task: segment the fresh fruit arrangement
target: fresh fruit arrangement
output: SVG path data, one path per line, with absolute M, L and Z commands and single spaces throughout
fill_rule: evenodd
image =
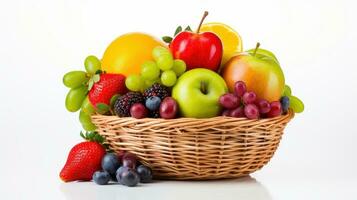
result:
M 151 182 L 153 176 L 152 171 L 149 167 L 139 163 L 134 155 L 126 152 L 122 152 L 119 154 L 106 152 L 106 146 L 103 144 L 104 138 L 95 132 L 88 132 L 85 134 L 81 133 L 81 136 L 87 141 L 79 143 L 72 148 L 68 156 L 67 161 L 60 173 L 60 177 L 64 182 L 77 181 L 77 180 L 84 181 L 88 181 L 92 180 L 99 185 L 104 185 L 109 183 L 109 181 L 117 182 L 130 187 L 135 186 L 140 182 L 143 183 L 147 183 Z
M 111 180 L 115 180 L 124 185 L 134 186 L 139 182 L 149 182 L 154 174 L 148 166 L 137 164 L 136 157 L 129 153 L 122 154 L 106 153 L 104 147 L 98 144 L 104 140 L 92 131 L 97 130 L 96 124 L 92 122 L 92 115 L 111 116 L 133 120 L 152 118 L 160 118 L 165 120 L 176 119 L 206 119 L 216 117 L 221 119 L 244 118 L 249 121 L 267 118 L 272 119 L 293 113 L 301 113 L 305 109 L 302 101 L 291 93 L 291 89 L 285 82 L 285 75 L 277 58 L 271 51 L 261 48 L 258 42 L 255 48 L 243 51 L 242 40 L 238 32 L 228 25 L 221 23 L 203 23 L 209 12 L 205 12 L 196 30 L 192 31 L 189 25 L 183 30 L 181 26 L 177 28 L 173 37 L 165 36 L 162 42 L 149 34 L 135 32 L 124 34 L 116 39 L 108 46 L 101 59 L 91 55 L 86 58 L 84 62 L 85 71 L 72 71 L 65 74 L 63 78 L 63 84 L 70 89 L 65 100 L 66 109 L 71 112 L 79 111 L 79 119 L 83 129 L 91 133 L 84 138 L 91 140 L 76 145 L 71 151 L 67 162 L 60 175 L 61 179 L 65 181 L 82 180 L 91 180 L 100 185 L 106 184 Z M 78 154 L 82 151 L 88 152 L 84 154 Z M 92 157 L 94 160 L 85 160 Z M 86 166 L 82 163 L 91 163 Z

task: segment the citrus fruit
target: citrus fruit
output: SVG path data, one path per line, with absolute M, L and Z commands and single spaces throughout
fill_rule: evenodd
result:
M 141 66 L 144 62 L 148 60 L 152 60 L 152 51 L 154 47 L 158 46 L 162 46 L 167 48 L 164 43 L 152 36 L 144 33 L 135 32 L 133 33 L 128 33 L 120 36 L 113 41 L 107 48 L 103 56 L 102 61 L 102 70 L 108 72 L 106 73 L 122 74 L 126 76 L 133 74 L 140 74 Z
M 201 32 L 212 32 L 214 33 L 221 39 L 223 47 L 223 55 L 221 63 L 221 65 L 223 65 L 233 56 L 238 53 L 242 52 L 243 48 L 242 47 L 242 41 L 240 35 L 232 28 L 225 24 L 217 22 L 213 22 L 211 23 L 207 23 L 202 25 L 200 31 Z

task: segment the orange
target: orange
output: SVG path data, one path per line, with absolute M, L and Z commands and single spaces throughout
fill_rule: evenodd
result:
M 222 23 L 217 22 L 213 22 L 211 23 L 207 23 L 202 25 L 200 29 L 200 32 L 212 32 L 216 34 L 221 40 L 223 47 L 223 55 L 221 65 L 223 66 L 230 58 L 239 53 L 243 50 L 241 37 L 240 36 L 234 29 L 227 25 Z
M 128 33 L 120 36 L 113 41 L 107 48 L 102 58 L 102 70 L 108 72 L 106 73 L 122 74 L 126 76 L 133 74 L 140 74 L 140 70 L 142 63 L 148 60 L 152 60 L 152 51 L 154 47 L 158 46 L 162 46 L 167 47 L 164 43 L 152 36 L 144 33 L 135 32 L 133 33 Z

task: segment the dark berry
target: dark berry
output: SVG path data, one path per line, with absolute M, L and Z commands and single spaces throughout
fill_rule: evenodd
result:
M 97 171 L 93 174 L 93 178 L 92 176 L 94 182 L 99 185 L 104 185 L 108 183 L 110 181 L 111 177 L 109 173 L 105 171 Z
M 151 111 L 154 111 L 159 109 L 161 101 L 160 97 L 156 96 L 150 96 L 152 97 L 148 97 L 146 100 L 145 104 L 146 108 L 147 108 Z
M 117 155 L 114 153 L 107 153 L 103 158 L 101 162 L 102 169 L 110 174 L 115 174 L 116 170 L 119 168 L 120 164 L 120 162 Z
M 140 92 L 129 92 L 124 95 L 119 97 L 116 101 L 114 105 L 114 110 L 116 114 L 120 117 L 129 117 L 130 115 L 130 109 L 133 104 L 138 103 L 144 103 L 144 98 Z
M 285 96 L 281 97 L 280 101 L 282 108 L 283 113 L 287 113 L 288 110 L 290 105 L 290 100 L 288 96 Z
M 131 187 L 135 186 L 139 183 L 140 179 L 139 175 L 137 173 L 134 169 L 129 168 L 125 168 L 124 170 L 120 172 L 120 183 L 127 186 Z
M 152 172 L 152 170 L 148 167 L 144 165 L 139 165 L 141 166 L 138 166 L 136 170 L 140 178 L 140 182 L 145 183 L 151 182 L 153 177 Z
M 159 97 L 162 100 L 166 97 L 170 96 L 169 88 L 158 83 L 154 83 L 151 87 L 146 89 L 143 94 L 144 98 L 147 99 L 150 97 L 155 96 Z

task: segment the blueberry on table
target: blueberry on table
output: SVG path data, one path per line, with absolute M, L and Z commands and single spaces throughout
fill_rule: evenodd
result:
M 92 176 L 94 182 L 99 185 L 104 185 L 108 184 L 109 180 L 110 182 L 110 178 L 111 178 L 109 173 L 105 171 L 97 171 L 93 174 L 93 178 Z
M 117 169 L 119 168 L 120 164 L 118 157 L 115 153 L 107 153 L 103 158 L 101 164 L 103 170 L 108 172 L 110 174 L 115 174 Z
M 139 183 L 140 179 L 139 175 L 136 173 L 134 169 L 129 168 L 126 170 L 122 171 L 121 176 L 121 180 L 120 182 L 124 185 L 131 187 L 135 186 Z
M 122 174 L 124 171 L 128 171 L 130 169 L 128 167 L 122 166 L 118 168 L 116 172 L 116 181 L 117 179 L 118 183 L 121 183 Z
M 152 170 L 148 167 L 144 165 L 139 165 L 141 166 L 138 166 L 136 170 L 140 178 L 140 182 L 144 183 L 148 183 L 152 181 L 153 176 L 152 174 Z

